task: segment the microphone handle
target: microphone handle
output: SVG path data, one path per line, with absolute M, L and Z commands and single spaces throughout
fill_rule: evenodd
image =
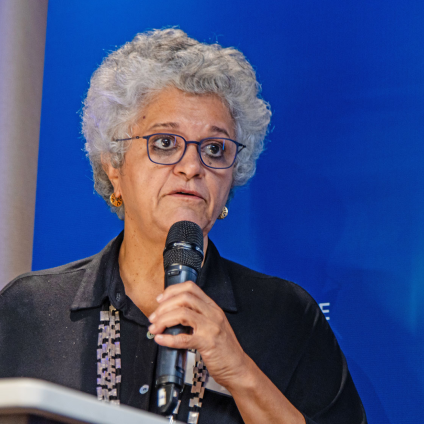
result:
M 169 348 L 165 346 L 158 346 L 158 356 L 156 370 L 156 380 L 155 384 L 157 391 L 157 404 L 159 413 L 166 416 L 172 414 L 178 404 L 179 394 L 184 385 L 184 380 L 186 357 L 187 351 L 184 349 L 179 349 Z M 169 266 L 165 270 L 165 288 L 170 286 L 188 281 L 196 282 L 198 274 L 193 268 L 185 265 L 174 264 Z M 192 328 L 180 325 L 165 329 L 164 334 L 168 334 L 177 335 L 183 333 L 189 333 Z

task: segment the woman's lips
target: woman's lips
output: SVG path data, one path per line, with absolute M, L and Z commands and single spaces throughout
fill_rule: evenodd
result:
M 172 197 L 177 197 L 189 199 L 197 200 L 203 200 L 203 197 L 198 193 L 194 191 L 181 190 L 177 190 L 172 192 L 168 195 L 174 196 Z

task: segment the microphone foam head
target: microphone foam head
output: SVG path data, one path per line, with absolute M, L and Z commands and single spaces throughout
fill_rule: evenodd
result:
M 164 253 L 164 268 L 166 269 L 169 265 L 178 264 L 189 266 L 199 272 L 203 261 L 203 255 L 196 249 L 200 249 L 203 253 L 203 233 L 200 227 L 196 223 L 189 221 L 179 221 L 171 226 L 166 241 L 166 245 Z M 185 243 L 188 247 L 184 248 L 180 246 L 172 246 L 173 243 Z

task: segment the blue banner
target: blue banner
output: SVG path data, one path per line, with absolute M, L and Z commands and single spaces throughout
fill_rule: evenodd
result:
M 239 190 L 230 205 L 228 218 L 216 224 L 210 235 L 223 256 L 260 271 L 292 280 L 308 290 L 321 306 L 344 351 L 371 424 L 416 424 L 424 421 L 424 311 L 424 171 L 424 2 L 383 0 L 276 2 L 250 1 L 134 1 L 76 0 L 71 2 L 49 1 L 36 209 L 33 266 L 35 270 L 54 266 L 97 253 L 123 226 L 94 192 L 90 166 L 84 155 L 79 113 L 91 74 L 107 53 L 133 38 L 138 31 L 176 25 L 198 40 L 239 48 L 255 67 L 265 98 L 271 105 L 273 117 L 266 150 L 259 160 L 257 174 L 248 186 Z

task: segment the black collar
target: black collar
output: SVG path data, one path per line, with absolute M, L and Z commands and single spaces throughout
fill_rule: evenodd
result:
M 205 262 L 198 279 L 198 285 L 211 299 L 215 301 L 220 308 L 227 312 L 237 312 L 237 308 L 234 295 L 232 284 L 225 264 L 213 242 L 209 238 Z
M 71 306 L 71 311 L 73 311 L 101 306 L 108 297 L 112 305 L 121 310 L 127 308 L 129 304 L 125 295 L 124 287 L 119 275 L 119 268 L 118 259 L 119 251 L 123 238 L 124 231 L 122 232 L 114 239 L 100 252 L 87 260 L 86 264 L 83 266 L 84 272 L 81 283 L 73 302 Z M 225 264 L 214 244 L 209 240 L 205 262 L 198 279 L 198 284 L 202 289 L 211 299 L 215 301 L 220 308 L 227 312 L 236 312 L 237 309 L 232 286 Z

